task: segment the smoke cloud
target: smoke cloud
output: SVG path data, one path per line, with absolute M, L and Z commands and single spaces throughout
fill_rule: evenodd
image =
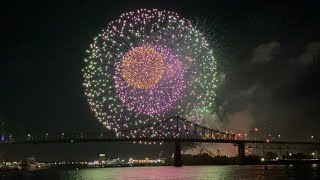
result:
M 300 48 L 302 53 L 297 55 L 286 54 L 293 52 L 290 50 L 280 52 L 280 43 L 276 41 L 258 45 L 247 53 L 252 55 L 249 61 L 245 60 L 240 60 L 241 63 L 234 65 L 232 72 L 220 73 L 220 82 L 216 99 L 216 106 L 212 111 L 205 114 L 201 125 L 222 131 L 226 131 L 235 133 L 248 134 L 256 127 L 260 130 L 259 132 L 262 138 L 269 134 L 274 135 L 281 134 L 281 137 L 290 140 L 304 140 L 303 137 L 308 137 L 312 134 L 316 134 L 316 126 L 307 128 L 308 124 L 316 122 L 315 117 L 318 112 L 317 107 L 318 102 L 315 97 L 319 97 L 318 85 L 315 83 L 319 74 L 316 70 L 319 64 L 318 60 L 320 56 L 320 42 L 311 42 Z M 202 144 L 197 147 L 184 152 L 193 154 L 202 153 L 208 150 L 215 154 L 219 149 L 222 155 L 234 156 L 237 152 L 233 145 L 225 144 Z M 308 131 L 299 131 L 302 129 L 308 129 Z
M 298 62 L 302 62 L 305 65 L 310 65 L 308 64 L 313 63 L 320 54 L 320 42 L 312 42 L 306 45 L 308 46 L 305 47 L 305 51 L 299 56 L 298 57 Z
M 255 48 L 253 52 L 252 63 L 267 63 L 271 61 L 274 57 L 275 55 L 279 54 L 280 44 L 279 42 L 275 41 L 265 44 L 262 44 Z

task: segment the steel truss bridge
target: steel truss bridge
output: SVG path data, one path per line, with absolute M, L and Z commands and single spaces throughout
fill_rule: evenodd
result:
M 194 123 L 179 116 L 175 116 L 167 119 L 165 121 L 142 127 L 135 129 L 128 129 L 116 133 L 112 132 L 93 132 L 81 133 L 82 132 L 75 133 L 63 133 L 53 136 L 46 133 L 39 135 L 34 135 L 28 134 L 25 140 L 8 141 L 4 141 L 0 144 L 38 144 L 61 143 L 82 143 L 105 142 L 171 142 L 175 143 L 174 162 L 174 166 L 182 166 L 181 151 L 180 143 L 185 142 L 215 143 L 231 143 L 238 147 L 238 157 L 240 162 L 245 161 L 245 147 L 260 147 L 264 148 L 267 146 L 271 146 L 277 148 L 284 146 L 288 147 L 290 145 L 303 145 L 312 146 L 313 149 L 320 149 L 320 142 L 309 142 L 287 141 L 269 141 L 269 142 L 257 140 L 242 140 L 236 139 L 236 135 L 234 134 L 208 128 Z M 147 129 L 152 129 L 152 131 L 144 131 Z M 135 136 L 131 136 L 133 132 Z M 262 146 L 257 145 L 262 143 Z M 163 134 L 167 134 L 164 137 Z

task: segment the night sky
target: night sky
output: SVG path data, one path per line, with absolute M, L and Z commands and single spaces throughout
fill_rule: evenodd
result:
M 186 18 L 195 17 L 205 17 L 213 23 L 220 59 L 221 80 L 223 84 L 218 93 L 216 114 L 212 114 L 212 121 L 207 123 L 211 127 L 246 131 L 254 126 L 272 133 L 281 134 L 287 139 L 302 139 L 313 135 L 320 139 L 319 129 L 320 125 L 319 103 L 320 97 L 320 61 L 320 17 L 319 4 L 315 1 L 303 1 L 299 3 L 285 3 L 281 2 L 269 3 L 257 3 L 246 1 L 223 1 L 219 2 L 207 1 L 101 1 L 75 1 L 62 2 L 52 1 L 2 2 L 0 12 L 1 16 L 0 91 L 0 120 L 5 121 L 8 131 L 19 134 L 35 131 L 61 132 L 102 130 L 102 128 L 89 110 L 83 91 L 81 70 L 84 66 L 85 51 L 94 38 L 109 21 L 113 20 L 125 12 L 142 8 L 152 8 L 163 9 L 177 12 Z

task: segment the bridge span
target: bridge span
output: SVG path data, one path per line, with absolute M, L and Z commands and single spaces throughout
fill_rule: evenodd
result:
M 236 139 L 234 134 L 223 132 L 198 125 L 183 118 L 178 116 L 176 116 L 157 124 L 152 125 L 153 130 L 146 134 L 143 130 L 145 128 L 150 128 L 150 126 L 142 127 L 137 131 L 136 129 L 130 129 L 119 132 L 117 134 L 108 132 L 92 133 L 63 133 L 59 136 L 50 136 L 46 133 L 41 136 L 33 136 L 29 134 L 25 140 L 19 140 L 0 143 L 0 145 L 21 144 L 49 144 L 72 143 L 94 143 L 117 142 L 173 142 L 175 145 L 174 158 L 174 166 L 182 166 L 181 151 L 181 143 L 189 142 L 212 143 L 226 143 L 233 144 L 238 147 L 238 157 L 240 162 L 245 161 L 245 144 L 252 144 L 275 145 L 304 145 L 311 146 L 315 149 L 320 149 L 320 142 L 292 141 L 273 141 L 251 140 L 244 140 Z M 132 131 L 136 132 L 132 137 Z M 172 127 L 170 128 L 163 128 L 165 127 Z M 164 134 L 167 136 L 160 136 Z

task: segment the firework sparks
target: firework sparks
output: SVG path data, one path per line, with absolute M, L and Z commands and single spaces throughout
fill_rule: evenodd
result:
M 161 80 L 164 69 L 164 64 L 162 55 L 151 47 L 143 46 L 142 47 L 138 47 L 130 51 L 124 55 L 124 59 L 121 61 L 122 67 L 121 66 L 122 71 L 121 73 L 125 81 L 126 81 L 131 85 L 141 89 L 148 89 L 157 84 Z

